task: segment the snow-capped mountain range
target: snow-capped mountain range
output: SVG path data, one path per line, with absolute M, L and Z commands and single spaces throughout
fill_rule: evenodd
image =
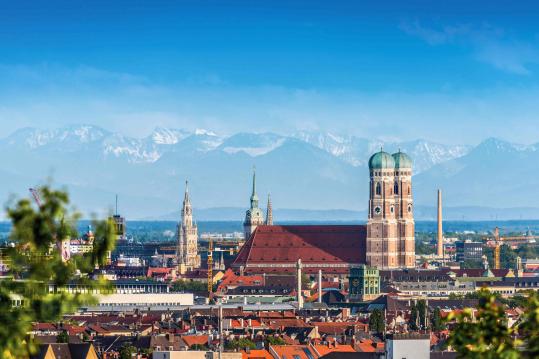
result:
M 341 136 L 330 133 L 316 132 L 298 132 L 289 136 L 284 136 L 272 133 L 240 133 L 229 136 L 220 136 L 214 132 L 202 129 L 191 131 L 158 127 L 148 136 L 144 138 L 127 137 L 119 133 L 114 133 L 93 125 L 74 125 L 58 129 L 48 129 L 26 128 L 17 131 L 0 142 L 20 148 L 37 151 L 41 148 L 55 148 L 62 151 L 76 151 L 85 147 L 91 147 L 102 155 L 122 158 L 131 163 L 152 163 L 158 161 L 165 153 L 178 150 L 177 145 L 183 141 L 190 142 L 197 146 L 191 149 L 201 152 L 216 150 L 232 154 L 242 152 L 252 157 L 264 155 L 283 145 L 286 140 L 298 140 L 316 147 L 356 167 L 365 165 L 370 155 L 382 147 L 391 152 L 398 149 L 410 153 L 416 164 L 415 172 L 419 173 L 441 162 L 462 156 L 468 152 L 469 147 L 457 145 L 449 146 L 423 140 L 407 142 L 387 142 L 376 139 L 369 139 L 351 136 Z
M 535 206 L 534 193 L 539 186 L 527 187 L 539 181 L 536 175 L 539 165 L 539 146 L 513 144 L 497 139 L 488 139 L 476 146 L 446 145 L 422 139 L 400 142 L 320 132 L 299 132 L 286 136 L 274 133 L 241 133 L 222 135 L 209 130 L 194 130 L 157 128 L 145 138 L 134 138 L 90 125 L 74 125 L 57 129 L 23 128 L 0 140 L 1 165 L 0 170 L 0 198 L 4 204 L 11 194 L 26 195 L 27 188 L 44 182 L 50 176 L 56 184 L 67 185 L 74 201 L 84 213 L 99 212 L 111 204 L 115 193 L 119 193 L 125 213 L 134 218 L 155 217 L 178 209 L 184 180 L 189 178 L 195 208 L 244 207 L 248 202 L 252 166 L 256 164 L 261 198 L 271 191 L 274 207 L 280 208 L 364 210 L 367 204 L 368 177 L 367 162 L 370 155 L 382 147 L 389 152 L 400 150 L 409 154 L 414 160 L 414 186 L 416 204 L 429 206 L 434 204 L 436 187 L 444 188 L 444 203 L 453 206 L 520 207 Z

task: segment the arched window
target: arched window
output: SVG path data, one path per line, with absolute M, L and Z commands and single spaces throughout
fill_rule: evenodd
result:
M 378 183 L 376 183 L 376 187 L 375 192 L 376 195 L 381 195 L 381 185 L 378 181 Z
M 408 187 L 408 193 L 406 194 L 410 195 L 410 191 L 411 193 L 410 187 Z
M 394 194 L 397 195 L 399 194 L 399 187 L 398 182 L 395 182 L 394 187 Z

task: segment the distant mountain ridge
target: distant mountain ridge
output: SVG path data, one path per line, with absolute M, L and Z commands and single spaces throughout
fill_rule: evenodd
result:
M 93 125 L 74 125 L 56 129 L 22 128 L 0 142 L 23 149 L 34 150 L 53 148 L 63 151 L 75 151 L 84 147 L 92 147 L 103 155 L 107 156 L 124 157 L 129 163 L 154 162 L 160 159 L 165 153 L 178 151 L 187 145 L 192 146 L 192 150 L 202 152 L 218 150 L 233 154 L 243 152 L 253 157 L 263 155 L 279 147 L 287 140 L 295 139 L 323 150 L 353 166 L 365 165 L 370 154 L 382 147 L 389 151 L 401 150 L 409 153 L 416 160 L 418 173 L 448 159 L 459 157 L 467 153 L 471 147 L 458 145 L 452 146 L 444 145 L 424 140 L 401 142 L 389 142 L 376 139 L 369 139 L 352 136 L 339 136 L 331 133 L 313 132 L 299 132 L 286 137 L 273 133 L 239 133 L 228 136 L 221 136 L 211 131 L 200 129 L 194 131 L 156 127 L 150 135 L 144 138 L 135 138 L 112 132 Z
M 463 208 L 473 208 L 477 211 L 495 213 L 485 208 L 516 208 L 533 213 L 539 193 L 539 146 L 514 144 L 498 139 L 488 139 L 476 146 L 446 145 L 420 139 L 412 141 L 397 142 L 320 132 L 299 132 L 286 136 L 274 133 L 237 133 L 225 136 L 212 131 L 157 128 L 145 138 L 134 138 L 90 125 L 74 125 L 56 129 L 21 129 L 0 140 L 1 165 L 0 198 L 5 204 L 10 194 L 27 195 L 27 189 L 52 177 L 57 184 L 67 185 L 74 201 L 85 214 L 111 209 L 116 192 L 120 197 L 120 210 L 131 218 L 158 218 L 179 208 L 185 179 L 189 179 L 194 205 L 198 208 L 245 208 L 248 204 L 252 166 L 256 164 L 259 195 L 263 205 L 265 196 L 271 192 L 275 208 L 303 208 L 303 216 L 308 216 L 310 211 L 344 208 L 337 216 L 351 216 L 350 211 L 362 214 L 368 204 L 368 157 L 382 146 L 388 152 L 402 150 L 414 159 L 414 197 L 418 211 L 420 206 L 435 207 L 436 188 L 442 188 L 447 207 L 461 208 L 466 218 L 485 218 L 483 213 L 475 214 Z M 515 210 L 515 219 L 524 217 Z

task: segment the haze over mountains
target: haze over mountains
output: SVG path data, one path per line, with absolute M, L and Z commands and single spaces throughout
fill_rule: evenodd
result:
M 85 215 L 111 210 L 115 194 L 120 195 L 120 211 L 130 218 L 170 219 L 175 217 L 180 204 L 185 180 L 189 179 L 192 197 L 199 219 L 238 219 L 248 204 L 252 167 L 256 165 L 258 194 L 264 207 L 267 194 L 271 194 L 276 216 L 286 220 L 303 219 L 364 219 L 368 196 L 368 157 L 382 146 L 388 153 L 402 149 L 414 159 L 414 183 L 417 218 L 433 218 L 437 188 L 442 187 L 448 216 L 456 219 L 539 218 L 538 194 L 539 145 L 525 146 L 488 138 L 477 146 L 445 145 L 423 140 L 395 142 L 318 132 L 300 132 L 287 136 L 271 133 L 241 133 L 223 136 L 208 130 L 191 131 L 176 129 L 156 128 L 147 138 L 132 138 L 91 125 L 74 125 L 58 129 L 21 129 L 0 141 L 1 164 L 0 199 L 5 204 L 10 195 L 26 196 L 29 187 L 44 183 L 49 176 L 59 185 L 66 185 L 74 202 Z

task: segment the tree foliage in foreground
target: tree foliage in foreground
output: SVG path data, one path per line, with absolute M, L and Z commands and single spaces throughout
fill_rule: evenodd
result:
M 107 283 L 103 280 L 93 280 L 90 276 L 96 266 L 105 264 L 108 251 L 112 250 L 114 245 L 113 224 L 109 221 L 94 222 L 95 236 L 93 252 L 75 256 L 66 261 L 61 258 L 61 240 L 66 240 L 77 236 L 76 223 L 79 216 L 68 208 L 69 198 L 66 192 L 52 189 L 48 187 L 42 187 L 39 191 L 42 202 L 37 210 L 30 199 L 22 199 L 7 208 L 7 215 L 13 224 L 9 240 L 12 245 L 2 249 L 2 262 L 8 265 L 8 275 L 0 281 L 0 357 L 9 358 L 21 358 L 35 352 L 36 348 L 34 341 L 26 334 L 31 330 L 33 322 L 54 322 L 60 320 L 64 314 L 71 313 L 82 305 L 94 303 L 94 297 L 89 294 L 71 294 L 61 290 L 52 293 L 50 288 L 65 288 L 66 284 L 72 283 L 92 289 L 104 288 Z M 22 306 L 12 306 L 15 299 L 23 302 Z
M 473 319 L 472 309 L 467 309 L 457 314 L 451 313 L 448 317 L 447 321 L 456 320 L 456 325 L 452 328 L 449 343 L 458 353 L 459 358 L 498 359 L 539 358 L 539 295 L 535 292 L 529 292 L 527 299 L 523 307 L 525 313 L 522 317 L 520 322 L 509 328 L 505 312 L 506 306 L 496 300 L 496 296 L 486 290 L 482 290 L 476 316 Z

